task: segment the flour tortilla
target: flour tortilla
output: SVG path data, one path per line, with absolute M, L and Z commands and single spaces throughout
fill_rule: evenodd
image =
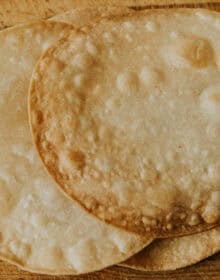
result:
M 85 33 L 78 36 L 70 36 L 51 49 L 43 56 L 34 73 L 30 93 L 30 118 L 35 142 L 40 155 L 49 172 L 67 194 L 81 203 L 87 210 L 101 219 L 132 232 L 160 237 L 183 235 L 204 230 L 219 224 L 220 216 L 220 142 L 218 142 L 220 117 L 219 96 L 220 89 L 219 78 L 220 40 L 218 40 L 220 18 L 218 13 L 200 10 L 154 10 L 147 12 L 111 19 L 105 19 L 92 27 L 83 29 Z
M 218 228 L 190 236 L 159 240 L 155 241 L 148 246 L 139 253 L 120 265 L 136 269 L 148 271 L 157 270 L 171 270 L 191 265 L 215 253 L 220 250 L 220 230 Z M 76 27 L 77 23 L 84 22 L 80 25 L 87 24 L 84 18 L 90 19 L 91 16 L 101 14 L 106 11 L 106 8 L 102 7 L 98 9 L 89 8 L 81 9 L 76 9 L 51 18 L 54 20 L 71 23 Z M 115 8 L 111 8 L 113 12 Z
M 220 228 L 216 228 L 205 232 L 188 236 L 167 239 L 155 240 L 151 244 L 128 260 L 121 264 L 121 266 L 126 266 L 135 269 L 147 271 L 173 270 L 179 268 L 191 265 L 200 261 L 219 251 L 220 249 Z M 120 12 L 123 13 L 123 10 L 112 8 L 106 9 L 106 7 L 101 7 L 96 9 L 92 8 L 79 9 L 75 9 L 65 13 L 58 15 L 51 19 L 63 22 L 74 24 L 75 27 L 81 26 L 89 23 L 89 21 L 100 15 L 104 16 L 107 10 L 108 16 L 111 12 L 115 14 Z
M 41 22 L 5 30 L 0 33 L 0 59 L 1 63 L 0 70 L 0 128 L 1 132 L 0 147 L 0 257 L 16 264 L 26 270 L 51 274 L 77 274 L 101 269 L 105 267 L 124 260 L 147 245 L 150 241 L 107 225 L 90 216 L 76 205 L 63 196 L 43 169 L 32 143 L 28 124 L 27 103 L 27 95 L 30 77 L 36 62 L 45 49 L 72 28 L 66 24 L 50 22 Z
M 207 7 L 213 8 L 217 7 L 216 3 L 220 3 L 220 0 L 199 0 L 199 5 L 197 0 L 192 1 L 192 0 L 131 0 L 0 0 L 0 29 L 7 27 L 12 26 L 19 23 L 23 23 L 34 20 L 41 19 L 45 19 L 74 8 L 91 7 L 99 7 L 103 5 L 108 6 L 146 6 L 154 5 L 158 6 L 169 5 L 190 4 L 192 6 L 197 6 L 203 4 Z
M 190 236 L 159 240 L 156 240 L 144 249 L 120 265 L 135 269 L 147 271 L 152 271 L 171 270 L 191 265 L 219 251 L 220 249 L 220 232 L 219 227 L 208 231 Z M 54 20 L 71 23 L 76 27 L 79 22 L 84 21 L 81 25 L 86 24 L 85 18 L 90 19 L 94 15 L 98 16 L 97 12 L 103 14 L 106 10 L 106 8 L 93 9 L 91 8 L 87 8 L 83 9 L 76 9 L 51 18 Z
M 135 269 L 147 271 L 158 271 L 173 270 L 191 265 L 196 263 L 220 251 L 220 229 L 219 227 L 202 233 L 182 237 L 167 239 L 156 240 L 147 247 L 121 265 L 129 267 Z

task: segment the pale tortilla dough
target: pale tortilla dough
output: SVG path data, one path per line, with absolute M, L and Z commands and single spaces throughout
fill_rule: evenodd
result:
M 76 205 L 63 196 L 54 183 L 45 172 L 35 151 L 32 141 L 28 123 L 27 104 L 27 96 L 29 83 L 32 71 L 41 54 L 53 43 L 73 28 L 63 23 L 45 22 L 39 22 L 6 30 L 0 33 L 0 77 L 0 129 L 1 133 L 0 142 L 0 256 L 19 266 L 23 269 L 40 273 L 57 274 L 78 274 L 98 270 L 121 261 L 127 258 L 147 245 L 151 241 L 141 238 L 137 235 L 127 233 L 105 224 L 91 217 Z

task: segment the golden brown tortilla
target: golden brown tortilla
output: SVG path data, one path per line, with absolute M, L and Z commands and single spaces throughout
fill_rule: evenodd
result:
M 90 28 L 84 29 L 85 34 L 74 35 L 62 40 L 43 56 L 34 73 L 30 93 L 30 117 L 35 143 L 42 159 L 49 172 L 67 194 L 78 201 L 90 212 L 101 219 L 132 232 L 161 237 L 187 234 L 204 230 L 219 224 L 220 214 L 220 195 L 219 184 L 220 180 L 219 141 L 219 68 L 220 44 L 216 37 L 219 33 L 220 18 L 217 12 L 190 10 L 157 10 L 104 20 Z
M 191 265 L 196 263 L 220 251 L 220 227 L 208 231 L 197 234 L 181 237 L 165 239 L 157 240 L 152 243 L 147 247 L 137 254 L 132 257 L 121 265 L 129 267 L 135 269 L 147 271 L 160 271 L 173 270 Z

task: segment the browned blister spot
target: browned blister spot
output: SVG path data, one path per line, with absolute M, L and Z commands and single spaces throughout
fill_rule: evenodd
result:
M 41 124 L 42 124 L 44 119 L 43 114 L 41 111 L 37 111 L 34 116 L 35 120 L 36 123 L 40 125 Z
M 85 158 L 85 154 L 83 152 L 79 151 L 75 150 L 77 151 L 69 151 L 68 155 L 70 160 L 71 160 L 74 166 L 81 171 L 83 171 L 84 168 L 86 163 Z
M 212 47 L 208 40 L 204 39 L 196 38 L 191 38 L 193 39 L 188 39 L 186 40 L 182 50 L 181 49 L 181 53 L 186 60 L 194 67 L 198 68 L 202 68 L 206 67 L 214 62 L 214 52 Z

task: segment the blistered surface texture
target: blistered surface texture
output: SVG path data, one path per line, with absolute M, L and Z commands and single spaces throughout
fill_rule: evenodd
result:
M 0 256 L 28 270 L 53 274 L 73 274 L 96 270 L 125 259 L 142 248 L 147 242 L 137 236 L 104 224 L 89 215 L 73 203 L 62 194 L 43 168 L 32 143 L 28 122 L 27 105 L 27 94 L 32 71 L 38 59 L 45 49 L 73 27 L 60 23 L 46 23 L 42 22 L 6 30 L 0 33 L 0 120 L 0 129 L 1 133 L 0 142 Z
M 201 260 L 219 251 L 220 249 L 220 233 L 219 229 L 214 229 L 201 233 L 183 237 L 174 238 L 157 240 L 122 264 L 123 266 L 127 266 L 131 268 L 148 271 L 156 270 L 170 270 L 188 266 Z M 103 15 L 113 13 L 124 12 L 124 10 L 112 8 L 107 9 L 104 7 L 102 8 L 94 9 L 90 8 L 82 9 L 75 9 L 73 10 L 54 17 L 50 20 L 55 20 L 74 24 L 74 26 L 85 24 L 85 18 L 93 18 L 98 13 Z
M 219 140 L 220 108 L 220 91 L 219 74 L 220 44 L 218 38 L 220 26 L 220 18 L 217 13 L 199 10 L 172 11 L 156 11 L 110 20 L 105 20 L 91 28 L 84 29 L 85 34 L 77 37 L 73 36 L 62 42 L 44 56 L 34 75 L 30 100 L 31 120 L 36 144 L 46 167 L 63 189 L 72 197 L 78 200 L 88 210 L 105 221 L 138 233 L 151 232 L 158 236 L 168 236 L 199 231 L 219 223 L 220 215 L 220 144 Z

